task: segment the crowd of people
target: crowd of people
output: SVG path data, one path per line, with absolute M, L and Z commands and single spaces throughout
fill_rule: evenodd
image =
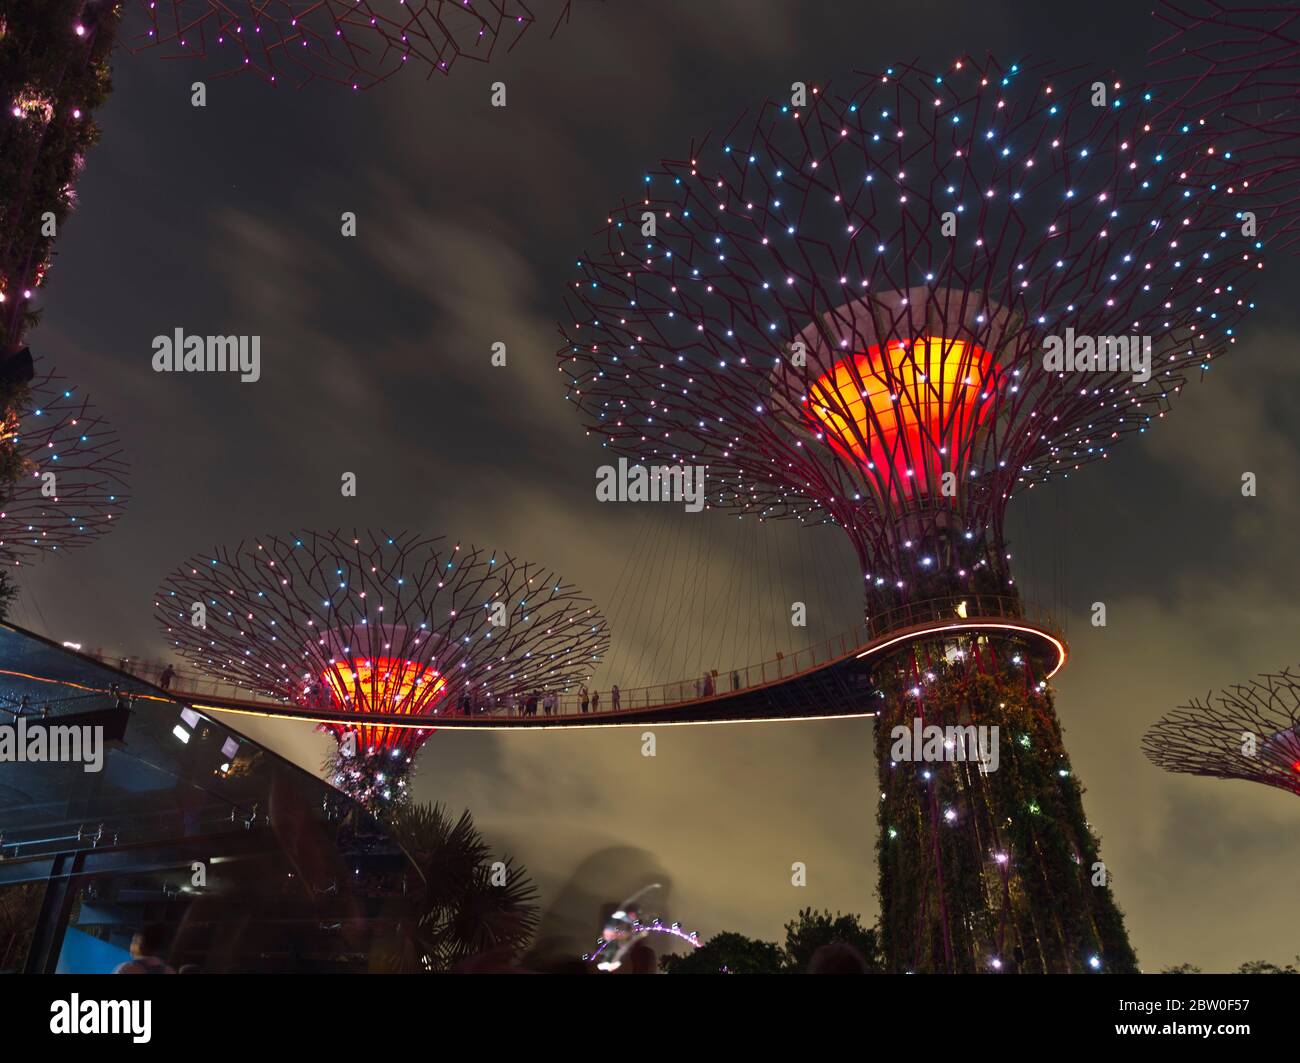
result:
M 518 717 L 533 717 L 538 715 L 539 707 L 543 716 L 559 715 L 562 710 L 561 695 L 555 691 L 534 689 L 513 691 L 501 697 L 490 694 L 477 695 L 469 690 L 463 691 L 457 703 L 457 713 L 462 716 L 501 713 Z M 592 691 L 584 684 L 575 696 L 581 713 L 592 713 L 601 711 L 601 694 L 599 690 Z M 617 684 L 609 690 L 608 705 L 611 710 L 618 711 L 622 706 L 622 692 Z

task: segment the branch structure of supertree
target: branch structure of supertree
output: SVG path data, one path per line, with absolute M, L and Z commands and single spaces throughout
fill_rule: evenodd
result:
M 1288 668 L 1274 674 L 1263 674 L 1246 684 L 1234 685 L 1202 700 L 1196 699 L 1163 717 L 1143 738 L 1143 750 L 1152 762 L 1167 771 L 1262 783 L 1300 796 L 1300 676 Z
M 193 558 L 170 575 L 155 598 L 155 615 L 175 649 L 186 661 L 213 678 L 295 705 L 375 715 L 374 724 L 324 724 L 341 744 L 330 765 L 334 784 L 374 811 L 407 798 L 407 780 L 416 753 L 432 732 L 439 715 L 480 712 L 532 691 L 566 691 L 588 678 L 609 644 L 605 620 L 578 591 L 547 568 L 502 554 L 418 535 L 336 531 L 263 537 Z
M 1151 121 L 1159 101 L 1110 77 L 963 59 L 941 72 L 903 65 L 838 86 L 794 83 L 789 101 L 772 103 L 646 175 L 643 189 L 607 216 L 603 251 L 580 260 L 557 364 L 590 432 L 611 452 L 642 463 L 704 466 L 710 506 L 732 513 L 840 525 L 859 555 L 869 624 L 888 632 L 895 616 L 964 617 L 976 597 L 996 596 L 1020 611 L 1002 528 L 1011 496 L 1105 458 L 1121 436 L 1144 432 L 1165 414 L 1190 375 L 1201 374 L 1232 345 L 1262 259 L 1263 240 L 1246 235 L 1237 216 L 1243 197 L 1238 163 L 1173 117 Z M 888 962 L 898 970 L 1126 971 L 1136 966 L 1064 748 L 1041 659 L 1014 637 L 903 637 L 877 673 L 881 923 Z M 1000 770 L 954 762 L 952 734 L 925 759 L 894 744 L 915 725 L 1000 732 Z
M 1247 193 L 1258 226 L 1272 235 L 1274 246 L 1292 246 L 1300 237 L 1300 6 L 1294 2 L 1243 5 L 1214 0 L 1160 0 L 1152 13 L 1164 34 L 1151 53 L 1150 83 L 1164 101 L 1163 113 L 1176 116 L 1199 149 L 1201 140 L 1234 155 L 1239 189 Z
M 129 47 L 162 47 L 169 58 L 215 58 L 226 65 L 226 73 L 249 71 L 273 84 L 283 78 L 297 84 L 320 78 L 360 90 L 377 85 L 410 64 L 424 69 L 427 76 L 450 74 L 456 62 L 489 62 L 495 53 L 512 49 L 541 16 L 553 21 L 553 32 L 569 18 L 572 0 L 226 0 L 137 0 L 147 19 L 146 28 L 131 37 Z
M 0 487 L 0 557 L 7 566 L 27 564 L 37 556 L 90 544 L 118 524 L 128 499 L 127 467 L 117 433 L 69 383 L 50 372 L 26 388 L 24 400 L 0 422 L 0 450 L 12 456 L 14 477 L 9 488 Z

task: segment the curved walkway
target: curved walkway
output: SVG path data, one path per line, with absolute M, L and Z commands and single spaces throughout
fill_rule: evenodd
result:
M 787 656 L 694 679 L 620 691 L 617 706 L 610 690 L 601 690 L 597 709 L 583 712 L 580 694 L 560 695 L 554 713 L 525 714 L 516 700 L 479 705 L 466 714 L 445 703 L 428 716 L 386 716 L 288 704 L 175 668 L 167 694 L 201 709 L 318 723 L 351 723 L 446 730 L 519 729 L 707 723 L 874 716 L 869 678 L 875 658 L 902 643 L 935 636 L 990 633 L 1021 639 L 1040 667 L 1044 679 L 1049 679 L 1064 666 L 1068 652 L 1064 637 L 1048 615 L 1014 599 L 987 595 L 913 603 L 882 615 L 834 639 Z M 147 683 L 158 685 L 166 665 L 155 662 L 107 660 L 103 662 Z

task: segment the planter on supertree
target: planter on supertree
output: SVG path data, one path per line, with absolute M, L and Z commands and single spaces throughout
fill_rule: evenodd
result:
M 394 644 L 414 652 L 422 644 L 430 658 L 438 656 L 427 632 L 412 636 L 402 624 L 385 633 L 385 649 L 376 656 L 357 648 L 370 646 L 368 626 L 331 631 L 322 650 L 329 654 L 330 665 L 301 700 L 334 710 L 386 716 L 436 716 L 444 711 L 448 680 L 433 664 L 424 664 L 391 649 Z M 408 783 L 415 756 L 435 729 L 399 727 L 378 723 L 353 725 L 321 724 L 320 729 L 334 736 L 338 745 L 325 764 L 326 774 L 336 786 L 372 810 L 409 801 Z
M 1238 684 L 1221 691 L 1215 698 L 1195 699 L 1164 717 L 1145 734 L 1142 745 L 1149 760 L 1167 771 L 1261 783 L 1300 796 L 1300 677 L 1287 667 L 1275 674 L 1262 674 L 1248 684 Z
M 883 947 L 894 969 L 980 971 L 1008 973 L 1100 970 L 1134 970 L 1136 963 L 1106 877 L 1100 874 L 1099 842 L 1084 818 L 1081 787 L 1072 772 L 1047 684 L 1028 685 L 1017 655 L 1002 664 L 973 660 L 948 645 L 948 661 L 937 655 L 937 642 L 919 646 L 905 662 L 909 668 L 928 651 L 933 658 L 908 689 L 899 673 L 882 677 L 882 709 L 874 734 L 881 779 L 877 848 L 880 879 Z M 912 727 L 913 716 L 960 736 L 968 727 L 999 727 L 999 763 L 994 771 L 984 772 L 978 760 L 913 764 L 893 760 L 894 726 Z M 997 648 L 987 643 L 974 654 Z
M 805 106 L 774 103 L 646 176 L 643 193 L 608 215 L 604 252 L 581 260 L 558 364 L 589 429 L 609 450 L 643 462 L 706 465 L 708 504 L 724 511 L 842 526 L 859 555 L 870 632 L 878 636 L 921 618 L 1022 615 L 1002 526 L 1010 497 L 1108 455 L 1113 442 L 1162 418 L 1189 373 L 1202 373 L 1233 341 L 1260 253 L 1234 222 L 1241 193 L 1233 160 L 1173 125 L 1147 122 L 1151 99 L 1122 88 L 1097 107 L 1093 79 L 963 60 L 941 73 L 900 66 L 837 91 L 809 85 Z M 941 764 L 891 764 L 881 754 L 882 832 L 909 832 L 881 867 L 882 927 L 890 966 L 900 970 L 1132 970 L 1136 966 L 1070 772 L 1045 679 L 1054 666 L 1028 639 L 1012 632 L 910 638 L 883 659 L 876 677 L 880 736 L 914 718 L 947 727 L 968 719 L 1001 730 L 1007 777 Z M 1043 363 L 1046 338 L 1149 337 L 1150 378 L 1115 359 L 1084 375 Z M 1006 746 L 1017 727 L 1031 738 L 1027 755 Z M 975 811 L 948 824 L 936 810 L 963 805 Z
M 578 591 L 546 568 L 505 555 L 412 534 L 303 532 L 282 537 L 268 536 L 195 557 L 171 574 L 155 597 L 155 615 L 179 655 L 207 675 L 263 696 L 328 713 L 363 714 L 375 720 L 322 723 L 340 744 L 325 766 L 330 781 L 377 815 L 409 799 L 408 779 L 415 757 L 442 714 L 501 710 L 507 698 L 530 690 L 566 692 L 589 678 L 609 642 L 605 620 Z

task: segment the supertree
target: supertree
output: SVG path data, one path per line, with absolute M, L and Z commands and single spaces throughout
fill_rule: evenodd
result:
M 306 532 L 258 538 L 192 558 L 169 576 L 155 598 L 155 615 L 178 654 L 209 676 L 294 705 L 375 715 L 375 724 L 323 724 L 341 744 L 327 766 L 335 785 L 375 812 L 408 799 L 407 783 L 413 760 L 440 714 L 492 711 L 526 691 L 564 691 L 588 677 L 609 643 L 605 620 L 578 591 L 546 568 L 502 554 L 409 533 Z M 429 726 L 412 726 L 412 719 L 429 721 Z
M 0 450 L 8 463 L 0 480 L 0 557 L 7 568 L 27 564 L 37 556 L 83 546 L 99 538 L 118 523 L 128 499 L 127 467 L 117 433 L 75 387 L 51 372 L 23 389 L 21 401 L 0 420 Z M 11 592 L 7 572 L 0 574 L 0 605 Z
M 1276 674 L 1262 674 L 1247 684 L 1237 684 L 1203 700 L 1195 699 L 1162 718 L 1143 738 L 1143 750 L 1153 763 L 1168 771 L 1257 782 L 1300 795 L 1300 677 L 1287 667 Z
M 1263 243 L 1242 234 L 1239 165 L 1172 116 L 1149 120 L 1159 101 L 1113 78 L 962 59 L 941 72 L 903 65 L 838 86 L 794 83 L 789 102 L 771 103 L 646 175 L 643 191 L 607 215 L 603 252 L 580 260 L 558 360 L 572 399 L 605 449 L 641 462 L 705 465 L 710 506 L 734 513 L 836 524 L 851 538 L 861 566 L 869 630 L 882 636 L 926 618 L 1022 615 L 1002 525 L 1011 496 L 1107 457 L 1114 442 L 1163 418 L 1190 373 L 1201 373 L 1233 343 Z M 1017 636 L 954 634 L 902 637 L 876 673 L 880 901 L 886 961 L 896 970 L 1129 971 L 1136 963 L 1063 745 L 1043 656 Z M 970 726 L 1000 734 L 998 770 L 955 749 Z M 921 757 L 898 742 L 940 728 L 940 744 Z

